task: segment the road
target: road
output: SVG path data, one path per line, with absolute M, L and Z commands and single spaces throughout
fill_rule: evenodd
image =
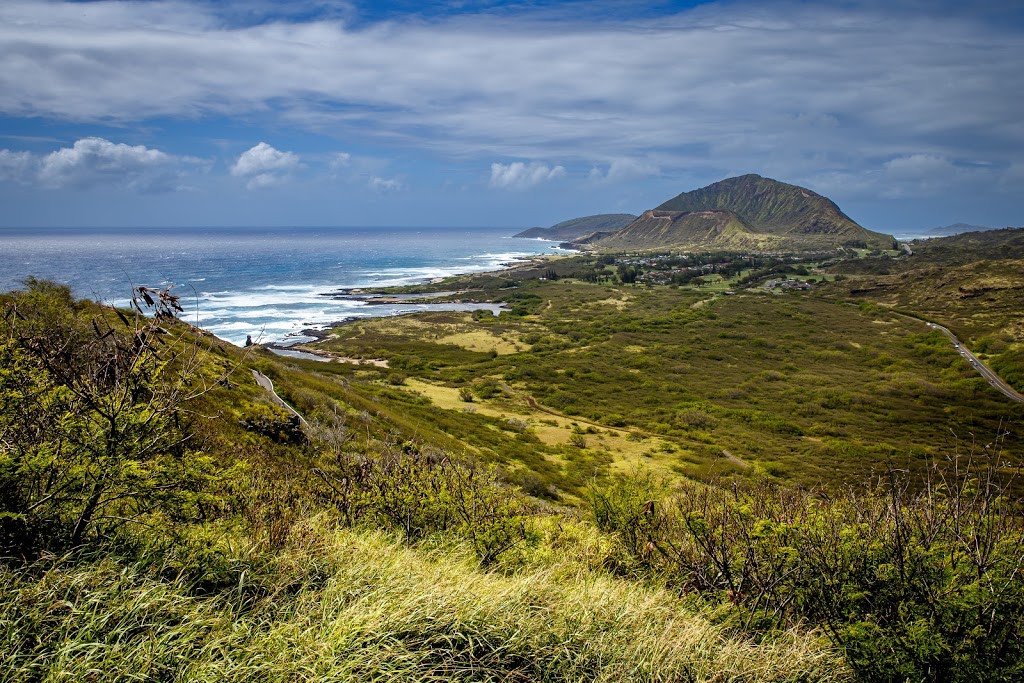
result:
M 935 323 L 927 322 L 928 326 L 942 333 L 950 339 L 960 354 L 996 389 L 1012 400 L 1018 402 L 1024 402 L 1024 396 L 1016 391 L 994 372 L 990 369 L 967 348 L 960 341 L 949 329 Z
M 257 370 L 253 369 L 252 372 L 255 380 L 259 385 L 270 393 L 274 402 L 296 416 L 307 428 L 309 425 L 305 418 L 276 394 L 272 381 L 266 376 Z

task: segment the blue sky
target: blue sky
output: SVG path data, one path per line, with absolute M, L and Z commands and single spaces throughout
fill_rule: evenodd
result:
M 996 227 L 1024 224 L 1024 13 L 1019 2 L 662 2 L 441 0 L 381 2 L 326 0 L 222 2 L 178 0 L 95 2 L 4 0 L 0 11 L 0 226 L 307 225 L 534 226 L 601 212 L 641 212 L 677 194 L 733 175 L 757 173 L 811 188 L 830 197 L 865 227 L 897 233 L 963 221 Z

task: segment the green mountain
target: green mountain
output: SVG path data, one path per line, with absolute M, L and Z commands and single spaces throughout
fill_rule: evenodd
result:
M 563 221 L 548 228 L 534 227 L 512 236 L 518 238 L 536 238 L 557 241 L 565 241 L 574 240 L 601 231 L 613 232 L 621 229 L 638 217 L 632 214 L 600 214 Z
M 894 237 L 867 230 L 845 215 L 832 201 L 805 188 L 750 174 L 721 181 L 700 189 L 683 193 L 648 212 L 613 236 L 593 243 L 598 247 L 647 249 L 671 247 L 693 249 L 759 249 L 803 251 L 850 246 L 887 249 L 895 247 Z
M 783 239 L 775 235 L 760 233 L 736 213 L 725 209 L 687 212 L 667 211 L 654 209 L 646 212 L 626 228 L 602 239 L 590 242 L 609 249 L 645 249 L 657 246 L 669 246 L 688 249 L 716 249 L 720 248 L 763 249 L 781 247 Z

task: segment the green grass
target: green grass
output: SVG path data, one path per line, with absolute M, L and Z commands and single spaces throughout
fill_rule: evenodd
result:
M 921 323 L 889 313 L 883 308 L 861 307 L 807 293 L 768 294 L 753 290 L 709 299 L 704 291 L 572 283 L 564 281 L 523 285 L 539 301 L 531 315 L 475 321 L 481 330 L 499 327 L 503 335 L 521 339 L 530 349 L 491 358 L 482 355 L 464 359 L 420 332 L 381 321 L 362 322 L 356 330 L 343 329 L 323 345 L 342 354 L 370 347 L 381 356 L 417 358 L 409 374 L 454 388 L 493 377 L 515 391 L 484 402 L 529 420 L 544 418 L 524 403 L 527 396 L 551 411 L 611 428 L 634 430 L 677 446 L 676 452 L 656 453 L 658 466 L 698 479 L 723 473 L 737 476 L 763 471 L 808 485 L 858 483 L 891 460 L 914 463 L 941 452 L 955 433 L 962 439 L 989 439 L 999 432 L 1000 420 L 1018 420 L 1023 410 L 996 393 L 963 361 L 949 343 Z M 480 442 L 487 424 L 483 416 L 454 416 L 432 404 L 407 408 L 406 413 L 468 444 L 506 453 L 502 461 L 530 462 L 511 442 L 504 449 Z M 562 451 L 528 440 L 528 446 L 545 460 L 562 460 Z M 733 468 L 719 456 L 723 449 L 763 469 Z M 577 486 L 572 477 L 559 479 L 548 470 L 540 476 L 571 493 Z M 1013 436 L 1005 448 L 1008 459 L 1019 462 L 1020 442 Z M 609 467 L 596 462 L 596 474 L 607 472 Z M 624 460 L 612 450 L 612 464 Z
M 157 568 L 109 557 L 41 563 L 36 571 L 0 573 L 0 658 L 5 662 L 0 681 L 386 681 L 837 681 L 849 679 L 841 660 L 815 636 L 789 631 L 758 643 L 732 634 L 668 592 L 609 577 L 585 564 L 599 550 L 597 537 L 550 528 L 546 562 L 506 574 L 481 572 L 470 554 L 455 544 L 411 549 L 384 533 L 337 530 L 322 516 L 296 525 L 283 549 L 271 557 L 243 536 L 220 542 L 235 547 L 230 560 L 238 565 L 237 584 L 213 595 L 196 594 L 185 579 L 161 579 Z

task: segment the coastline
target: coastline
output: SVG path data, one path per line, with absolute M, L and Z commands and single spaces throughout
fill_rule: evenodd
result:
M 503 264 L 499 270 L 458 273 L 444 277 L 426 278 L 423 282 L 415 284 L 370 288 L 344 288 L 317 295 L 330 299 L 360 302 L 368 306 L 383 305 L 399 306 L 408 305 L 445 306 L 449 305 L 470 306 L 490 303 L 469 298 L 449 298 L 465 295 L 478 290 L 457 288 L 446 291 L 415 292 L 406 290 L 434 286 L 454 284 L 475 278 L 507 278 L 512 274 L 537 268 L 549 262 L 574 255 L 561 253 L 524 256 Z M 314 328 L 307 328 L 286 336 L 286 340 L 254 344 L 275 352 L 284 351 L 300 352 L 315 356 L 320 356 L 320 360 L 334 360 L 387 367 L 387 362 L 380 359 L 355 359 L 336 357 L 313 346 L 331 336 L 332 330 L 368 318 L 393 316 L 349 316 Z M 430 310 L 409 310 L 392 315 L 407 315 L 430 312 Z M 505 305 L 491 303 L 492 313 L 494 308 L 506 311 Z M 288 336 L 299 338 L 289 343 Z M 460 310 L 438 308 L 433 310 Z
M 70 286 L 76 296 L 127 306 L 131 285 L 174 286 L 186 304 L 188 322 L 239 347 L 248 335 L 265 342 L 294 343 L 297 330 L 324 327 L 348 318 L 389 315 L 417 308 L 378 297 L 369 308 L 364 301 L 333 300 L 321 294 L 337 292 L 344 286 L 359 290 L 357 296 L 373 291 L 391 295 L 412 291 L 464 290 L 464 285 L 439 286 L 435 283 L 456 276 L 519 267 L 535 256 L 562 253 L 552 241 L 510 239 L 513 230 L 489 228 L 428 229 L 336 228 L 239 228 L 223 229 L 142 231 L 99 228 L 65 234 L 56 230 L 4 236 L 6 262 L 0 265 L 0 278 L 10 290 L 18 289 L 28 275 Z M 480 297 L 465 293 L 462 300 Z

